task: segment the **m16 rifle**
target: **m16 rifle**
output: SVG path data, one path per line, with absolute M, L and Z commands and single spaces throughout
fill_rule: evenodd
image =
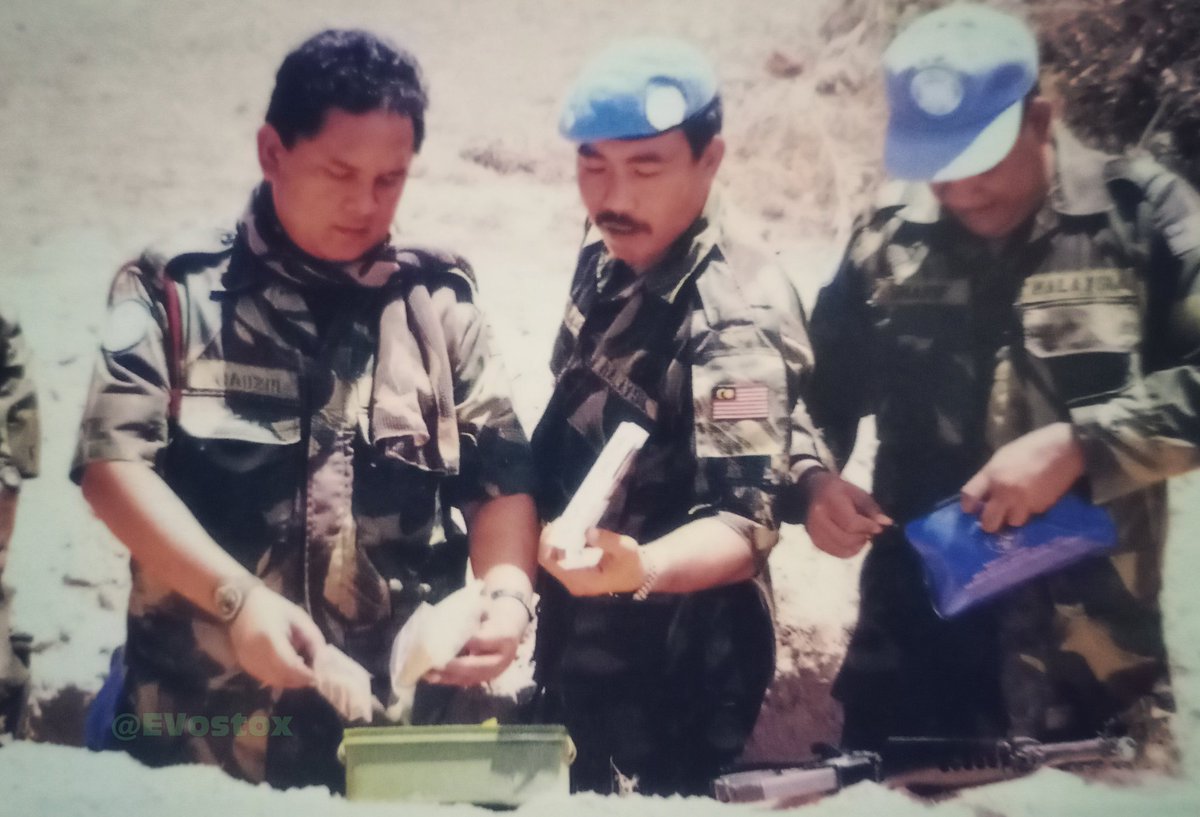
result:
M 902 737 L 889 739 L 880 753 L 854 751 L 793 767 L 739 771 L 716 778 L 711 789 L 715 799 L 725 802 L 799 803 L 868 780 L 895 788 L 907 788 L 924 794 L 1018 778 L 1044 767 L 1130 763 L 1136 752 L 1136 743 L 1128 737 L 1104 737 L 1068 742 L 1044 743 L 1026 738 L 987 740 Z

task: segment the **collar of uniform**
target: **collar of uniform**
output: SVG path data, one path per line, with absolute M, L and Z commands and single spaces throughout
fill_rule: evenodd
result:
M 1054 134 L 1055 156 L 1055 176 L 1050 197 L 1051 204 L 1055 211 L 1065 216 L 1085 216 L 1103 214 L 1112 208 L 1112 199 L 1105 182 L 1105 173 L 1110 157 L 1103 153 L 1087 148 L 1065 127 L 1055 126 Z
M 1054 125 L 1054 175 L 1049 196 L 1035 213 L 1029 239 L 1031 243 L 1058 229 L 1062 218 L 1078 218 L 1104 214 L 1113 206 L 1105 182 L 1105 169 L 1109 159 L 1105 154 L 1087 148 L 1065 127 Z
M 269 278 L 269 269 L 247 248 L 244 237 L 239 233 L 234 237 L 231 258 L 226 269 L 212 288 L 212 296 L 218 299 L 228 294 L 238 294 L 264 285 Z
M 714 193 L 709 199 L 702 213 L 668 250 L 663 259 L 638 277 L 638 282 L 648 292 L 657 296 L 669 304 L 674 302 L 688 280 L 692 278 L 720 241 L 719 217 L 720 205 L 718 196 Z M 611 280 L 620 261 L 609 254 L 607 248 L 602 248 L 596 274 L 596 285 L 599 292 Z M 601 240 L 599 232 L 594 226 L 589 225 L 585 246 Z
M 900 207 L 898 214 L 904 221 L 919 224 L 936 224 L 942 217 L 942 209 L 929 184 L 921 182 L 913 182 L 895 180 L 885 183 L 881 191 L 880 198 L 882 207 Z
M 597 293 L 603 293 L 620 268 L 622 262 L 609 254 L 607 248 L 604 244 L 600 231 L 589 221 L 586 228 L 584 244 L 584 253 L 595 246 L 598 257 L 595 273 L 595 288 Z

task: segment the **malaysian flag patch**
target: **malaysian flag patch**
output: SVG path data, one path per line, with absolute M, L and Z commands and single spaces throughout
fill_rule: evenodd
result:
M 745 383 L 741 384 L 715 386 L 712 393 L 712 420 L 731 420 L 764 419 L 769 416 L 768 398 L 769 390 L 765 384 L 755 383 Z

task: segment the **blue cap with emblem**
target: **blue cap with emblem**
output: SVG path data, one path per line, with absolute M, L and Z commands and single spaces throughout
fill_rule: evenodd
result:
M 605 49 L 585 66 L 569 95 L 559 123 L 560 133 L 575 142 L 590 142 L 614 139 L 634 139 L 654 136 L 678 126 L 707 108 L 717 96 L 717 80 L 712 66 L 700 52 L 689 44 L 669 38 L 636 38 L 618 42 Z
M 885 148 L 885 166 L 897 178 L 947 182 L 983 173 L 1001 161 L 1013 147 L 1022 122 L 1024 99 L 1037 83 L 1038 53 L 1035 36 L 1021 20 L 986 6 L 958 3 L 924 15 L 897 36 L 883 56 L 890 115 Z

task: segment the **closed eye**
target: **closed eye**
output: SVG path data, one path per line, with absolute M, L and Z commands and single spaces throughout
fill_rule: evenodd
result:
M 383 185 L 387 187 L 393 187 L 402 183 L 405 179 L 407 175 L 407 170 L 387 174 L 381 177 L 379 181 Z

